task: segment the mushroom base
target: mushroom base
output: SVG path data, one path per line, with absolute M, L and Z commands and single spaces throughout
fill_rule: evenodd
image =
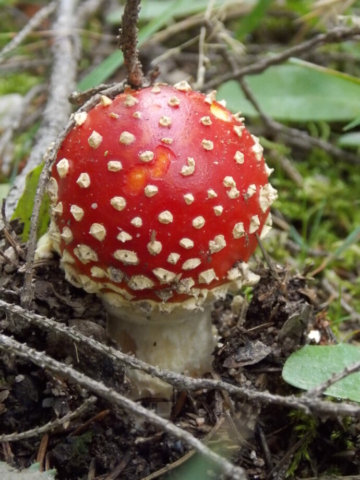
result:
M 211 369 L 212 355 L 218 336 L 216 330 L 211 321 L 211 305 L 205 305 L 203 309 L 190 312 L 163 314 L 154 319 L 142 318 L 138 315 L 134 316 L 128 316 L 126 311 L 115 313 L 113 308 L 108 304 L 108 332 L 112 339 L 116 340 L 124 353 L 134 354 L 139 359 L 154 366 L 195 377 L 200 376 Z M 130 396 L 134 398 L 154 397 L 171 398 L 173 387 L 157 378 L 152 377 L 138 370 L 129 370 L 127 376 L 131 383 Z

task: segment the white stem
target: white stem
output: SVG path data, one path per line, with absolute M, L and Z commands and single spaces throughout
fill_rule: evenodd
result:
M 217 339 L 216 331 L 211 322 L 211 305 L 207 305 L 203 310 L 166 314 L 159 314 L 158 318 L 135 317 L 125 310 L 119 310 L 115 312 L 111 306 L 106 305 L 108 310 L 108 334 L 116 341 L 124 352 L 134 354 L 137 358 L 157 367 L 171 370 L 177 373 L 183 373 L 193 376 L 198 376 L 210 370 L 212 361 L 212 353 Z M 160 380 L 136 370 L 131 370 L 127 375 L 131 383 L 131 397 L 136 398 L 151 396 L 169 398 L 172 393 L 172 387 Z

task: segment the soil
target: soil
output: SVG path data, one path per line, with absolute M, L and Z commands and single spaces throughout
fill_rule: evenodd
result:
M 319 477 L 323 472 L 350 475 L 359 473 L 358 438 L 360 425 L 352 419 L 343 420 L 323 417 L 316 418 L 275 405 L 259 404 L 232 399 L 224 392 L 202 390 L 195 392 L 175 392 L 171 405 L 171 420 L 205 442 L 212 448 L 245 469 L 249 479 L 285 478 L 285 474 L 296 473 L 297 478 Z M 98 398 L 84 413 L 65 425 L 26 440 L 4 443 L 0 458 L 22 470 L 39 459 L 43 469 L 55 468 L 58 480 L 87 479 L 110 479 L 135 480 L 155 478 L 185 479 L 195 474 L 201 479 L 222 477 L 205 464 L 181 441 L 159 431 L 148 423 L 139 423 L 126 412 Z M 271 268 L 258 265 L 257 272 L 262 278 L 252 292 L 249 304 L 243 296 L 230 296 L 214 305 L 213 320 L 221 337 L 214 354 L 213 370 L 208 376 L 252 389 L 284 395 L 299 393 L 282 380 L 282 368 L 287 357 L 307 342 L 307 332 L 314 328 L 320 331 L 323 343 L 332 343 L 332 337 L 315 291 L 310 288 L 306 278 L 277 265 Z M 11 354 L 0 353 L 0 435 L 26 431 L 41 426 L 79 408 L 90 395 L 82 388 Z M 68 284 L 55 258 L 37 266 L 34 278 L 36 295 L 30 308 L 35 312 L 77 329 L 97 340 L 114 346 L 105 331 L 106 317 L 97 296 L 87 294 Z M 49 334 L 1 311 L 0 326 L 2 332 L 75 368 L 126 395 L 127 383 L 124 367 L 107 357 L 53 333 Z M 25 246 L 20 244 L 16 234 L 22 227 L 13 222 L 10 229 L 1 232 L 1 277 L 0 299 L 18 305 L 24 278 L 24 260 L 18 254 L 8 261 L 10 241 L 24 251 Z M 147 407 L 159 410 L 165 405 L 146 398 L 142 403 Z

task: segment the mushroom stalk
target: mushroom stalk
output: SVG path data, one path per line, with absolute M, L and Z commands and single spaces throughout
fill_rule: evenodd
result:
M 108 320 L 107 329 L 111 338 L 117 342 L 124 353 L 134 354 L 140 360 L 162 369 L 168 369 L 177 373 L 183 373 L 196 378 L 211 370 L 212 355 L 217 339 L 217 332 L 211 321 L 211 305 L 207 305 L 203 308 L 195 311 L 177 311 L 155 317 L 146 317 L 124 309 L 118 310 L 109 304 L 105 303 L 108 313 Z M 156 378 L 137 370 L 130 370 L 127 374 L 131 384 L 130 395 L 133 398 L 155 397 L 170 398 L 173 391 L 172 386 Z

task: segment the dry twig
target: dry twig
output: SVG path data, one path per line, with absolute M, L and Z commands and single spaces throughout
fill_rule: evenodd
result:
M 207 29 L 205 25 L 200 28 L 199 45 L 199 54 L 198 69 L 196 87 L 198 89 L 202 89 L 204 84 L 205 76 L 205 63 L 206 59 L 205 52 L 205 44 Z M 205 24 L 210 22 L 211 13 L 214 6 L 214 0 L 209 0 L 207 8 L 205 12 L 204 19 Z
M 274 120 L 270 117 L 261 109 L 260 105 L 253 94 L 248 84 L 245 79 L 241 77 L 239 82 L 246 97 L 258 112 L 261 119 L 269 130 L 274 133 L 279 135 L 282 140 L 287 144 L 305 149 L 319 148 L 334 157 L 354 164 L 360 164 L 360 160 L 358 156 L 349 152 L 343 150 L 321 139 L 312 137 L 304 131 L 297 129 L 288 127 Z
M 127 0 L 122 19 L 122 26 L 119 38 L 119 48 L 122 50 L 124 58 L 124 64 L 128 73 L 128 82 L 132 87 L 137 88 L 141 87 L 144 79 L 143 75 L 142 66 L 138 58 L 138 52 L 137 48 L 138 38 L 138 27 L 137 29 L 138 16 L 140 8 L 140 0 Z
M 35 428 L 24 432 L 0 435 L 0 442 L 9 442 L 18 441 L 30 438 L 41 435 L 47 432 L 55 430 L 56 428 L 69 422 L 83 413 L 90 406 L 96 402 L 96 397 L 92 396 L 87 399 L 76 410 L 65 415 L 64 417 L 56 419 L 40 427 Z
M 229 80 L 242 78 L 247 75 L 253 75 L 261 73 L 270 67 L 276 65 L 283 63 L 290 58 L 296 56 L 301 56 L 307 53 L 312 49 L 328 43 L 339 43 L 354 37 L 360 34 L 360 26 L 356 26 L 351 28 L 341 27 L 337 27 L 326 33 L 317 35 L 311 39 L 285 50 L 278 54 L 267 57 L 251 65 L 241 68 L 210 81 L 204 85 L 204 90 L 209 90 L 215 88 L 219 85 Z
M 169 421 L 162 418 L 138 404 L 107 387 L 103 384 L 92 379 L 68 366 L 53 359 L 44 354 L 5 336 L 0 333 L 0 349 L 14 354 L 32 362 L 42 368 L 46 368 L 55 374 L 74 382 L 108 401 L 112 404 L 116 405 L 156 426 L 156 427 L 181 440 L 193 448 L 215 466 L 219 468 L 223 474 L 229 477 L 233 480 L 245 480 L 245 476 L 242 469 L 235 466 L 227 460 L 214 452 L 188 432 L 176 426 Z
M 49 87 L 49 98 L 43 114 L 43 120 L 38 132 L 36 141 L 26 165 L 21 175 L 16 178 L 14 185 L 9 194 L 7 200 L 7 211 L 9 217 L 13 212 L 19 198 L 24 189 L 26 175 L 37 166 L 41 164 L 43 156 L 50 144 L 54 141 L 69 117 L 71 111 L 71 107 L 68 102 L 67 98 L 75 86 L 77 65 L 79 54 L 79 40 L 72 30 L 75 26 L 75 3 L 71 0 L 61 0 L 58 5 L 57 18 L 53 28 L 55 34 L 52 48 L 54 60 Z
M 360 313 L 355 310 L 345 299 L 342 295 L 340 301 L 341 307 L 350 315 L 352 320 L 358 322 L 360 321 Z M 324 289 L 333 297 L 337 299 L 340 297 L 339 290 L 333 287 L 329 281 L 325 278 L 324 278 L 321 283 Z
M 41 24 L 43 20 L 50 16 L 55 10 L 56 6 L 56 1 L 50 3 L 38 11 L 18 34 L 1 50 L 0 55 L 0 64 L 6 60 L 6 55 L 19 46 L 27 36 Z
M 32 312 L 29 312 L 16 305 L 10 304 L 0 299 L 0 308 L 4 309 L 9 315 L 13 315 L 26 320 L 31 323 L 43 329 L 61 334 L 66 336 L 73 341 L 86 345 L 98 352 L 109 356 L 113 359 L 133 369 L 140 370 L 150 375 L 158 378 L 170 384 L 179 390 L 195 391 L 203 389 L 210 390 L 218 390 L 227 392 L 231 395 L 249 400 L 253 402 L 259 402 L 265 404 L 274 404 L 294 409 L 299 409 L 307 413 L 325 413 L 332 416 L 345 415 L 360 415 L 360 406 L 343 403 L 337 404 L 304 394 L 297 396 L 292 395 L 288 396 L 275 395 L 267 392 L 261 392 L 241 387 L 226 383 L 220 380 L 197 379 L 178 374 L 168 370 L 162 370 L 126 354 L 120 351 L 89 338 L 77 331 L 66 327 L 61 324 Z

